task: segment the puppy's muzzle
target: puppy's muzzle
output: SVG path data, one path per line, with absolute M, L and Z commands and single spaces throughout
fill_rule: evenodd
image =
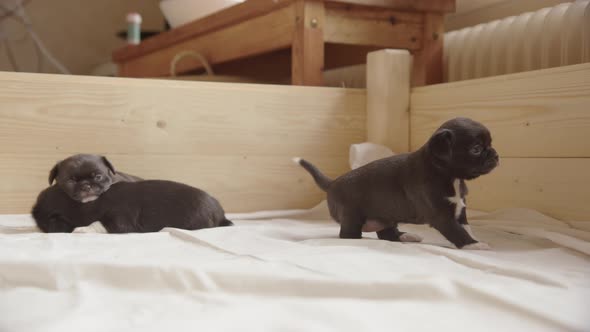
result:
M 488 159 L 485 164 L 487 165 L 485 166 L 495 166 L 499 164 L 499 157 L 500 156 L 496 155 L 495 156 Z
M 489 151 L 488 156 L 484 164 L 484 168 L 490 170 L 496 167 L 499 163 L 499 156 L 495 150 L 496 149 L 491 148 Z

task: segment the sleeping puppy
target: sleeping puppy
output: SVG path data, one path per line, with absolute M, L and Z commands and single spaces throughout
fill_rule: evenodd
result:
M 361 238 L 362 232 L 377 232 L 378 238 L 383 240 L 409 242 L 418 242 L 422 239 L 416 235 L 400 232 L 397 223 L 428 224 L 437 230 L 458 248 L 473 249 L 490 249 L 487 244 L 476 241 L 471 235 L 465 213 L 466 180 L 471 180 L 490 172 L 498 165 L 499 156 L 491 146 L 491 135 L 487 128 L 475 121 L 465 118 L 456 118 L 445 123 L 438 129 L 424 146 L 412 153 L 398 155 L 378 160 L 356 169 L 332 181 L 325 176 L 312 164 L 299 158 L 293 159 L 310 173 L 319 187 L 327 192 L 327 199 L 331 216 L 341 225 L 340 238 Z
M 103 193 L 109 189 L 112 184 L 123 181 L 130 182 L 140 181 L 143 179 L 120 172 L 116 172 L 113 166 L 106 157 L 89 154 L 78 154 L 69 157 L 57 163 L 50 172 L 49 177 L 49 183 L 51 186 L 55 180 L 58 186 L 73 200 L 84 203 L 92 201 L 96 199 Z
M 99 220 L 105 233 L 156 232 L 165 227 L 171 227 L 192 230 L 221 226 L 229 226 L 234 224 L 225 218 L 224 210 L 216 199 L 199 189 L 183 184 L 169 181 L 155 180 L 147 180 L 138 182 L 120 182 L 113 185 L 94 200 L 86 203 L 74 200 L 57 185 L 53 185 L 41 192 L 32 210 L 32 214 L 39 228 L 45 232 L 72 232 L 75 228 L 88 226 Z

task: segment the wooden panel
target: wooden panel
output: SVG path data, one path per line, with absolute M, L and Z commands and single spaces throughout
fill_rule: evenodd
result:
M 590 158 L 501 158 L 499 167 L 491 173 L 473 181 L 468 182 L 470 192 L 467 199 L 469 208 L 492 210 L 502 208 L 530 208 L 563 220 L 590 220 L 590 206 L 588 202 L 590 194 Z
M 164 48 L 130 60 L 121 64 L 119 76 L 147 77 L 170 76 L 170 63 L 174 56 L 180 52 L 188 50 L 197 51 L 204 55 L 211 64 L 219 63 L 288 47 L 292 44 L 295 25 L 294 11 L 292 7 L 287 7 L 263 16 L 238 24 Z M 177 72 L 183 72 L 203 67 L 197 60 L 186 58 L 178 63 Z
M 455 11 L 455 0 L 328 0 L 327 3 L 349 4 L 354 5 L 374 6 L 377 7 L 389 8 L 401 10 L 420 11 L 443 12 L 451 12 Z
M 292 49 L 292 85 L 323 86 L 324 55 L 324 38 L 323 33 L 325 26 L 325 11 L 323 2 L 318 0 L 300 0 L 295 5 L 295 13 L 296 27 L 293 38 Z
M 292 156 L 303 153 L 327 174 L 334 177 L 349 171 L 347 152 L 337 157 L 325 157 L 308 150 L 289 154 L 287 150 L 283 156 L 255 156 L 241 155 L 237 150 L 235 157 L 228 154 L 219 155 L 195 154 L 191 155 L 167 154 L 106 154 L 117 169 L 151 179 L 164 179 L 178 181 L 193 185 L 207 191 L 220 200 L 227 212 L 246 212 L 263 210 L 309 208 L 325 199 L 325 193 L 318 189 L 309 175 L 291 161 Z M 0 171 L 3 175 L 3 185 L 0 189 L 0 214 L 29 213 L 38 193 L 47 186 L 47 179 L 50 168 L 64 155 L 56 153 L 52 154 L 8 154 L 0 153 Z
M 0 110 L 0 172 L 3 176 L 3 184 L 0 188 L 0 213 L 27 213 L 39 190 L 47 185 L 47 173 L 55 162 L 71 154 L 82 152 L 106 154 L 114 163 L 116 168 L 150 178 L 162 178 L 182 181 L 208 190 L 222 201 L 228 211 L 249 211 L 274 208 L 304 208 L 318 202 L 322 194 L 314 188 L 311 178 L 291 163 L 291 156 L 302 156 L 315 161 L 331 175 L 339 175 L 347 169 L 349 145 L 366 140 L 366 96 L 363 90 L 215 83 L 8 73 L 0 73 L 0 96 L 3 106 Z
M 420 86 L 441 83 L 443 75 L 443 54 L 444 18 L 442 14 L 436 13 L 426 13 L 424 16 L 424 22 L 422 40 L 422 46 L 420 50 L 414 53 L 412 86 Z
M 113 58 L 114 62 L 121 62 L 147 54 L 202 35 L 217 30 L 242 22 L 255 17 L 261 16 L 282 8 L 294 2 L 296 0 L 249 0 L 203 18 L 168 31 L 154 37 L 143 40 L 141 44 L 137 45 L 129 45 L 117 50 L 113 54 Z
M 401 12 L 385 9 L 351 6 L 345 7 L 334 7 L 326 9 L 326 28 L 324 37 L 326 42 L 333 43 L 384 47 L 415 50 L 421 48 L 422 30 L 422 14 L 418 13 Z
M 501 157 L 590 157 L 590 64 L 583 64 L 508 75 L 412 89 L 411 96 L 411 146 L 413 150 L 421 146 L 441 123 L 456 116 L 465 116 L 480 121 L 490 128 L 497 149 Z
M 387 146 L 397 153 L 409 152 L 409 131 L 410 127 L 409 120 L 409 109 L 410 83 L 412 59 L 408 51 L 404 50 L 381 50 L 369 54 L 367 58 L 367 133 L 369 141 L 375 143 Z

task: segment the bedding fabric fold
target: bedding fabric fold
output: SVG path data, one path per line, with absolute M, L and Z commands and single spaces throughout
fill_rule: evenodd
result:
M 492 251 L 456 250 L 434 230 L 422 226 L 406 225 L 401 228 L 425 237 L 422 244 L 404 244 L 377 240 L 372 233 L 359 240 L 337 239 L 338 225 L 330 221 L 324 203 L 312 210 L 278 211 L 230 215 L 237 226 L 195 231 L 165 229 L 158 233 L 117 235 L 101 234 L 40 234 L 29 215 L 5 215 L 0 217 L 0 331 L 196 331 L 434 331 L 456 330 L 483 331 L 513 330 L 518 331 L 590 331 L 590 230 L 585 222 L 563 223 L 530 210 L 516 209 L 485 213 L 470 211 L 470 219 L 475 236 L 492 246 Z

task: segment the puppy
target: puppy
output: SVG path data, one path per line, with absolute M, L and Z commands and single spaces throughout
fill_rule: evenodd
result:
M 165 227 L 171 227 L 192 230 L 221 226 L 230 226 L 234 224 L 225 218 L 224 210 L 216 199 L 199 189 L 176 182 L 156 180 L 147 180 L 138 182 L 120 182 L 113 185 L 94 200 L 86 203 L 74 200 L 57 185 L 51 186 L 41 192 L 32 210 L 32 214 L 39 228 L 45 232 L 72 232 L 75 228 L 88 226 L 96 221 L 100 221 L 105 230 L 109 233 L 156 232 Z
M 467 193 L 466 180 L 471 180 L 492 171 L 499 163 L 498 154 L 491 145 L 492 140 L 489 130 L 481 124 L 466 118 L 456 118 L 445 123 L 437 130 L 423 147 L 412 153 L 402 154 L 378 160 L 356 169 L 332 181 L 321 173 L 314 165 L 300 158 L 293 159 L 310 173 L 319 187 L 327 192 L 327 199 L 331 216 L 341 225 L 340 238 L 361 238 L 362 232 L 371 232 L 376 231 L 379 239 L 392 241 L 417 242 L 421 241 L 419 236 L 398 231 L 398 223 L 428 224 L 437 230 L 458 248 L 475 249 L 489 249 L 488 245 L 476 241 L 470 233 L 465 211 L 465 197 Z
M 49 174 L 49 183 L 51 186 L 55 180 L 58 186 L 73 200 L 84 203 L 92 201 L 96 199 L 103 193 L 109 189 L 112 184 L 123 181 L 130 182 L 140 181 L 143 179 L 120 172 L 116 172 L 113 166 L 106 157 L 89 154 L 78 154 L 69 157 L 57 163 L 52 169 Z

